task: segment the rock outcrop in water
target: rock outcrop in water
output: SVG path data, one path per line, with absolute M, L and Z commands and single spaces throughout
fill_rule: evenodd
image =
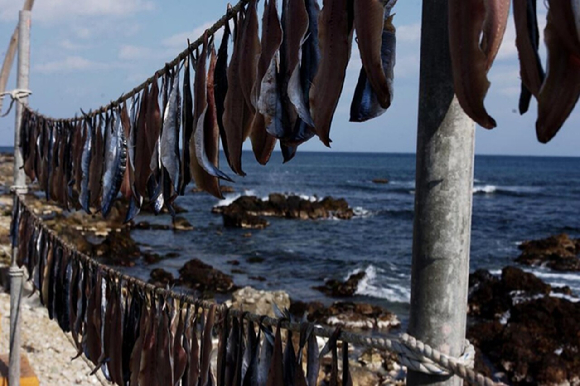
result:
M 313 288 L 322 292 L 328 296 L 335 297 L 350 297 L 354 295 L 358 287 L 359 282 L 365 277 L 366 273 L 362 271 L 357 273 L 353 274 L 344 282 L 334 279 L 327 280 L 325 284 L 322 286 L 313 287 Z
M 300 219 L 304 220 L 313 219 L 322 219 L 334 217 L 340 219 L 351 219 L 354 215 L 354 211 L 348 205 L 347 200 L 327 197 L 319 201 L 311 201 L 295 195 L 288 196 L 274 193 L 276 194 L 270 194 L 266 201 L 254 196 L 241 196 L 228 206 L 217 206 L 212 209 L 213 213 L 222 214 L 224 221 L 224 226 L 231 227 L 251 228 L 262 229 L 268 225 L 267 221 L 260 217 L 274 217 L 292 219 Z
M 400 326 L 400 322 L 396 315 L 381 307 L 369 304 L 349 302 L 336 302 L 328 307 L 319 302 L 315 302 L 305 303 L 300 301 L 296 301 L 291 304 L 290 310 L 291 314 L 301 318 L 305 311 L 308 315 L 308 320 L 312 322 L 326 324 L 332 326 L 340 326 L 349 329 L 357 329 L 362 330 L 377 329 L 387 331 Z
M 522 243 L 519 248 L 523 253 L 515 260 L 519 263 L 532 266 L 544 266 L 557 271 L 580 271 L 580 239 L 572 239 L 566 234 L 559 234 L 561 235 L 552 236 L 545 239 L 526 241 Z
M 187 262 L 183 267 L 179 269 L 180 276 L 179 279 L 179 283 L 190 288 L 203 292 L 207 291 L 219 293 L 227 293 L 232 292 L 235 288 L 232 277 L 218 270 L 196 258 L 194 258 Z
M 468 330 L 467 337 L 485 357 L 476 355 L 476 370 L 491 374 L 504 373 L 508 383 L 515 385 L 528 385 L 537 384 L 550 385 L 577 384 L 580 380 L 580 337 L 578 325 L 580 318 L 580 302 L 571 297 L 554 297 L 549 294 L 572 295 L 569 288 L 553 288 L 532 274 L 513 267 L 505 267 L 500 278 L 492 275 L 486 271 L 478 271 L 470 276 L 469 314 L 473 319 Z M 494 368 L 490 369 L 485 362 L 492 364 Z

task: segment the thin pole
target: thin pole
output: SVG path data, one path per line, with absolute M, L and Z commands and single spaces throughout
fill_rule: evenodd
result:
M 7 84 L 18 44 L 18 31 L 20 27 L 16 26 L 9 43 L 8 49 L 6 53 L 2 67 L 0 71 L 0 93 L 3 93 L 6 89 Z M 32 10 L 34 0 L 26 0 L 22 10 Z M 0 99 L 0 112 L 2 111 L 3 99 Z
M 9 384 L 12 386 L 18 386 L 20 383 L 20 310 L 23 285 L 23 270 L 18 268 L 17 263 L 18 248 L 14 246 L 12 255 L 11 266 L 9 270 L 10 280 L 10 293 L 11 297 L 10 306 L 10 345 L 9 368 Z M 30 34 L 31 18 L 31 11 L 23 10 L 19 14 L 18 66 L 17 77 L 17 88 L 22 89 L 28 89 L 29 85 Z M 15 125 L 14 148 L 14 189 L 22 189 L 25 185 L 25 177 L 23 169 L 23 159 L 20 147 L 20 130 L 23 108 L 20 103 L 16 103 Z M 26 103 L 27 99 L 23 98 L 22 102 Z M 14 203 L 16 206 L 16 194 Z
M 423 0 L 422 17 L 420 83 L 416 173 L 416 184 L 410 318 L 409 333 L 442 352 L 455 357 L 462 354 L 465 340 L 471 222 L 474 151 L 474 123 L 466 116 L 455 98 L 449 50 L 447 0 Z M 461 380 L 457 377 L 431 376 L 410 370 L 407 381 L 408 385 L 461 385 Z

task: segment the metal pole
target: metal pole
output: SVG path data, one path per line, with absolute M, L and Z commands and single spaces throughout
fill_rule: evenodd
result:
M 444 353 L 455 357 L 462 354 L 465 340 L 470 243 L 475 130 L 473 121 L 465 115 L 455 98 L 449 51 L 447 0 L 423 0 L 422 17 L 420 83 L 416 173 L 416 184 L 410 318 L 409 333 Z M 410 385 L 461 385 L 460 378 L 436 376 L 410 371 L 406 382 Z
M 18 33 L 19 27 L 17 26 L 14 31 L 9 43 L 8 49 L 6 53 L 2 67 L 0 71 L 0 93 L 3 93 L 5 91 L 13 61 L 16 52 L 18 41 Z M 31 10 L 34 4 L 34 0 L 26 0 L 22 10 Z M 3 99 L 0 99 L 0 112 L 2 111 Z
M 18 250 L 15 246 L 12 255 L 11 266 L 9 270 L 10 280 L 10 293 L 11 297 L 10 306 L 10 346 L 9 369 L 9 384 L 12 386 L 19 386 L 20 380 L 20 311 L 23 283 L 23 270 L 16 265 Z M 17 81 L 17 88 L 22 89 L 28 89 L 29 85 L 30 34 L 31 18 L 31 12 L 24 10 L 19 13 L 18 64 Z M 13 188 L 17 194 L 18 189 L 22 189 L 25 185 L 25 177 L 23 169 L 23 159 L 20 146 L 20 130 L 23 108 L 20 103 L 16 103 L 14 149 L 14 183 Z M 27 100 L 23 97 L 22 102 L 26 103 Z

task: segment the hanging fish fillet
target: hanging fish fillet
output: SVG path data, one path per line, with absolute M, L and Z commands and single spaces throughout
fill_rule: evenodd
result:
M 114 200 L 117 196 L 125 175 L 127 158 L 127 144 L 124 130 L 121 118 L 120 110 L 117 110 L 115 117 L 112 112 L 110 119 L 111 121 L 107 128 L 105 150 L 106 148 L 105 171 L 103 178 L 102 213 L 105 218 L 110 212 Z
M 151 158 L 153 151 L 149 149 L 149 146 L 147 136 L 147 123 L 149 95 L 149 88 L 146 86 L 141 96 L 141 103 L 137 120 L 134 154 L 135 180 L 135 188 L 137 193 L 142 197 L 147 196 L 147 182 L 151 173 L 148 160 Z
M 160 142 L 160 152 L 161 164 L 166 170 L 173 184 L 173 188 L 176 192 L 179 191 L 180 162 L 179 147 L 179 134 L 181 115 L 181 99 L 179 89 L 179 73 L 177 68 L 174 73 L 167 105 L 164 112 L 163 127 Z
M 513 13 L 516 31 L 516 48 L 517 46 L 520 62 L 520 75 L 522 79 L 522 90 L 519 103 L 519 111 L 521 115 L 527 112 L 532 95 L 537 96 L 545 76 L 538 52 L 539 48 L 539 32 L 537 20 L 536 5 L 536 0 L 513 0 Z
M 548 52 L 548 61 L 546 78 L 538 94 L 538 118 L 536 124 L 536 131 L 539 142 L 548 143 L 557 133 L 570 114 L 577 102 L 580 95 L 580 40 L 575 26 L 573 10 L 569 1 L 557 1 L 551 0 L 545 32 L 545 40 Z
M 185 187 L 191 182 L 190 159 L 191 156 L 189 146 L 190 140 L 194 130 L 193 113 L 193 102 L 191 90 L 190 63 L 189 54 L 184 61 L 185 70 L 184 71 L 183 94 L 182 122 L 183 126 L 182 137 L 182 144 L 181 171 L 179 189 L 179 195 L 185 195 Z
M 242 33 L 244 24 L 243 14 L 239 12 L 234 41 L 234 47 L 231 60 L 227 72 L 228 88 L 224 104 L 223 124 L 226 134 L 226 146 L 228 150 L 230 166 L 235 173 L 241 176 L 245 176 L 241 163 L 242 153 L 242 145 L 245 139 L 249 134 L 249 130 L 253 119 L 253 115 L 250 108 L 246 103 L 244 95 L 242 90 L 243 86 L 239 75 L 241 63 L 241 52 L 243 49 Z
M 86 213 L 90 214 L 90 200 L 89 179 L 90 167 L 92 156 L 92 149 L 94 129 L 92 119 L 88 118 L 85 121 L 85 129 L 84 144 L 83 148 L 81 170 L 82 176 L 80 196 L 79 198 L 80 204 Z
M 208 41 L 206 35 L 204 41 L 203 49 L 195 61 L 195 67 L 196 73 L 194 87 L 194 126 L 193 141 L 190 141 L 190 154 L 192 154 L 190 166 L 192 177 L 197 187 L 219 198 L 223 197 L 219 186 L 219 182 L 218 178 L 210 174 L 204 167 L 215 172 L 209 165 L 215 166 L 209 161 L 217 161 L 218 154 L 215 148 L 217 143 L 214 129 L 218 129 L 217 127 L 209 128 L 211 151 L 213 159 L 209 160 L 206 152 L 210 148 L 206 148 L 205 131 L 205 121 L 208 107 L 207 94 L 208 90 L 206 74 L 206 64 L 208 52 Z M 217 117 L 215 121 L 208 124 L 217 124 Z
M 342 90 L 352 44 L 353 26 L 351 2 L 347 0 L 324 0 L 319 20 L 319 33 L 321 53 L 321 61 L 310 91 L 310 108 L 317 135 L 326 146 L 330 147 L 330 141 L 329 134 L 332 121 Z
M 255 107 L 252 101 L 252 93 L 257 77 L 257 71 L 258 59 L 260 58 L 261 48 L 260 40 L 258 34 L 258 27 L 257 0 L 250 0 L 248 4 L 245 16 L 244 23 L 241 33 L 240 57 L 239 76 L 241 83 L 241 89 L 246 105 L 253 115 L 255 111 Z
M 488 62 L 486 55 L 480 46 L 480 38 L 486 16 L 485 0 L 466 1 L 462 0 L 449 0 L 449 37 L 451 60 L 455 91 L 460 104 L 467 115 L 484 128 L 491 129 L 496 126 L 496 122 L 487 112 L 484 106 L 484 100 L 490 85 L 487 78 Z M 486 37 L 486 40 L 492 42 L 496 40 L 492 37 Z
M 100 203 L 102 187 L 102 178 L 104 158 L 104 151 L 103 128 L 105 132 L 111 123 L 108 116 L 103 117 L 99 115 L 99 122 L 95 127 L 93 138 L 93 145 L 90 169 L 90 173 L 89 187 L 91 200 L 90 205 L 100 210 Z
M 120 190 L 122 196 L 128 199 L 132 197 L 131 183 L 130 176 L 131 164 L 127 150 L 125 168 L 125 172 L 122 184 Z M 128 146 L 129 139 L 131 134 L 131 122 L 129 116 L 126 105 L 125 101 L 121 109 L 120 117 L 124 135 Z
M 486 72 L 490 69 L 500 48 L 507 25 L 510 5 L 510 0 L 484 0 L 485 10 L 485 17 L 483 25 L 483 33 L 480 45 L 486 57 Z
M 282 31 L 278 14 L 275 0 L 266 0 L 264 4 L 264 12 L 262 20 L 262 50 L 257 65 L 257 74 L 255 82 L 253 86 L 251 102 L 255 108 L 259 110 L 258 106 L 258 102 L 260 98 L 262 81 L 275 56 L 282 42 Z M 254 119 L 252 123 L 250 135 L 253 151 L 256 159 L 260 164 L 265 165 L 268 161 L 275 146 L 277 139 L 267 133 L 266 128 L 267 122 L 261 110 L 254 115 Z
M 390 106 L 392 97 L 392 86 L 389 82 L 386 75 L 382 53 L 386 22 L 385 18 L 389 16 L 384 8 L 382 1 L 378 0 L 358 0 L 354 2 L 354 23 L 357 34 L 357 40 L 364 70 L 371 85 L 379 104 L 384 110 Z
M 217 113 L 215 103 L 214 78 L 217 58 L 213 46 L 211 47 L 210 62 L 207 78 L 207 104 L 198 121 L 194 136 L 195 146 L 195 154 L 199 164 L 209 176 L 223 179 L 233 182 L 225 173 L 218 169 L 219 157 L 219 130 L 217 120 Z M 218 181 L 213 181 L 212 184 L 219 186 Z M 205 179 L 209 181 L 211 179 L 206 176 Z
M 379 53 L 379 58 L 376 58 L 376 53 L 372 55 L 368 52 L 364 55 L 368 58 L 363 62 L 363 67 L 360 72 L 350 111 L 350 122 L 363 122 L 377 117 L 383 114 L 390 105 L 394 94 L 393 90 L 394 68 L 396 60 L 396 30 L 392 23 L 393 15 L 391 15 L 391 10 L 397 0 L 391 0 L 385 6 L 383 12 L 383 20 L 381 23 L 381 33 Z M 355 3 L 355 27 L 362 24 L 363 36 L 371 32 L 363 17 L 365 11 L 358 10 L 360 6 Z M 375 91 L 378 86 L 374 85 L 369 78 L 367 71 L 374 71 L 375 83 L 377 83 L 376 78 L 378 78 L 383 89 L 380 94 Z M 371 47 L 367 44 L 363 46 L 361 44 L 362 36 L 358 36 L 358 41 L 362 59 L 363 55 L 363 47 L 365 50 L 376 49 L 376 47 Z M 372 63 L 366 67 L 371 67 L 369 70 L 364 66 L 365 61 Z M 376 67 L 376 60 L 379 61 L 380 71 Z M 366 39 L 377 38 L 371 34 Z M 373 7 L 376 7 L 377 2 L 373 0 Z
M 224 105 L 228 87 L 227 73 L 228 65 L 228 39 L 231 34 L 230 30 L 229 23 L 225 23 L 222 41 L 219 48 L 214 78 L 215 88 L 214 86 L 217 117 L 222 146 L 228 164 L 231 165 L 231 161 L 227 144 L 227 134 L 223 123 Z

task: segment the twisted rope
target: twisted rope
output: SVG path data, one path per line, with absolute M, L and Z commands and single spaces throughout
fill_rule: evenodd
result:
M 0 116 L 0 117 L 4 117 L 8 115 L 12 108 L 15 101 L 26 107 L 26 103 L 21 99 L 27 97 L 33 93 L 27 89 L 15 89 L 7 92 L 0 93 L 0 99 L 2 99 L 6 96 L 10 96 L 11 100 L 10 104 L 6 113 Z
M 439 375 L 455 375 L 474 384 L 482 386 L 497 386 L 505 384 L 495 382 L 491 379 L 473 370 L 475 355 L 474 347 L 466 339 L 464 352 L 460 357 L 456 358 L 446 355 L 426 344 L 405 333 L 400 335 L 389 334 L 383 337 L 364 336 L 359 334 L 341 330 L 339 337 L 340 340 L 362 347 L 397 353 L 400 364 L 410 369 L 428 374 Z M 200 299 L 188 294 L 176 292 L 170 289 L 160 288 L 136 278 L 122 273 L 95 260 L 89 256 L 77 251 L 75 247 L 62 240 L 56 232 L 49 228 L 39 216 L 25 202 L 24 197 L 16 192 L 16 205 L 31 216 L 35 225 L 51 236 L 55 240 L 75 252 L 71 257 L 90 266 L 103 274 L 139 287 L 158 297 L 168 297 L 179 300 L 184 303 L 207 309 L 216 304 L 214 302 Z M 226 305 L 222 304 L 217 306 L 217 312 L 223 316 L 227 312 L 230 317 L 242 317 L 250 321 L 273 327 L 280 325 L 282 328 L 295 332 L 300 332 L 301 323 L 293 322 L 285 319 L 280 323 L 280 319 L 249 313 L 234 309 L 228 309 Z M 316 323 L 313 327 L 313 334 L 319 337 L 330 338 L 336 330 Z
M 24 108 L 41 118 L 55 122 L 64 123 L 74 123 L 79 121 L 84 118 L 94 117 L 111 109 L 119 106 L 153 83 L 158 78 L 166 74 L 169 69 L 173 68 L 186 58 L 191 52 L 203 44 L 205 34 L 209 37 L 213 35 L 238 13 L 249 0 L 240 0 L 236 5 L 232 7 L 228 4 L 228 9 L 225 15 L 224 15 L 209 28 L 205 32 L 204 34 L 192 43 L 170 62 L 166 63 L 164 67 L 156 71 L 153 76 L 147 79 L 139 85 L 127 93 L 122 95 L 116 100 L 112 101 L 108 104 L 88 113 L 83 114 L 83 118 L 76 117 L 72 118 L 58 119 L 35 112 L 30 108 L 23 104 Z

